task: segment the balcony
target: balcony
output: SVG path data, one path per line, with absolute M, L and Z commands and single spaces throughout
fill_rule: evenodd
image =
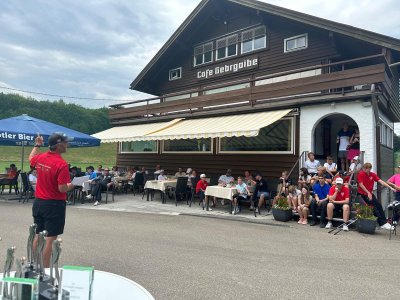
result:
M 345 101 L 351 99 L 371 99 L 371 95 L 375 94 L 379 97 L 382 108 L 389 110 L 394 119 L 400 120 L 399 90 L 398 80 L 392 73 L 384 55 L 374 55 L 355 59 L 327 64 L 313 66 L 269 75 L 250 80 L 235 82 L 235 85 L 242 85 L 240 89 L 233 90 L 216 93 L 215 88 L 221 89 L 231 87 L 232 83 L 214 87 L 214 93 L 209 89 L 197 89 L 167 96 L 176 98 L 180 100 L 168 101 L 161 97 L 152 98 L 111 106 L 110 120 L 113 125 L 118 125 L 160 121 L 180 117 L 188 117 L 217 115 L 280 108 L 295 108 L 299 103 L 306 104 L 312 104 L 336 101 Z

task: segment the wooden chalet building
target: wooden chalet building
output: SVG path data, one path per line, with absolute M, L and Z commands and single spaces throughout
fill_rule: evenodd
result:
M 189 16 L 131 84 L 131 89 L 154 95 L 154 98 L 113 106 L 109 115 L 113 128 L 96 135 L 104 142 L 120 142 L 117 159 L 118 166 L 144 166 L 152 169 L 157 163 L 170 173 L 175 173 L 178 167 L 191 167 L 208 175 L 224 173 L 230 167 L 235 175 L 242 174 L 244 170 L 260 170 L 267 178 L 279 176 L 282 170 L 290 170 L 304 151 L 314 151 L 322 161 L 330 154 L 337 158 L 336 136 L 345 121 L 352 127 L 358 126 L 361 134 L 361 150 L 365 161 L 370 162 L 385 181 L 393 171 L 393 122 L 400 122 L 399 82 L 400 40 L 368 31 L 253 0 L 203 0 Z

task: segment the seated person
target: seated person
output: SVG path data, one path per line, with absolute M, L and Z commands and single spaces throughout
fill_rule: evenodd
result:
M 295 185 L 290 185 L 288 189 L 288 193 L 287 197 L 289 206 L 294 212 L 298 212 L 297 208 L 298 206 L 298 199 L 301 195 L 301 190 L 297 189 Z
M 283 170 L 282 175 L 279 179 L 279 182 L 277 188 L 277 193 L 275 197 L 274 198 L 273 205 L 275 205 L 277 201 L 280 196 L 285 196 L 285 198 L 288 194 L 288 188 L 291 184 L 292 186 L 292 180 L 288 177 L 289 173 L 288 171 L 284 171 Z
M 186 174 L 187 173 L 183 172 L 182 168 L 178 168 L 178 172 L 176 173 L 175 174 L 175 178 L 182 177 L 186 176 Z
M 71 168 L 70 169 L 70 175 L 71 181 L 74 177 L 78 177 L 78 170 L 76 166 L 75 166 Z
M 110 170 L 110 174 L 114 176 L 115 177 L 117 177 L 121 175 L 119 171 L 118 172 L 118 168 L 117 166 L 113 166 L 111 172 Z
M 92 184 L 91 191 L 91 195 L 88 195 L 87 198 L 90 199 L 92 195 L 95 199 L 94 207 L 100 204 L 101 200 L 101 192 L 113 186 L 113 177 L 110 173 L 110 172 L 109 168 L 105 168 L 103 173 L 99 175 L 91 181 L 91 186 Z
M 327 173 L 325 168 L 321 166 L 317 168 L 317 174 L 311 178 L 311 186 L 312 186 L 317 182 L 319 177 L 324 177 L 327 183 L 330 184 L 331 184 L 332 180 L 329 174 Z
M 301 191 L 301 194 L 298 199 L 298 212 L 300 217 L 298 223 L 304 225 L 308 224 L 308 221 L 309 209 L 312 199 L 312 197 L 310 193 L 310 189 L 307 187 L 303 187 Z
M 18 171 L 17 170 L 16 165 L 12 163 L 7 171 L 7 178 L 10 179 L 14 178 L 17 174 Z
M 352 180 L 356 180 L 359 172 L 361 171 L 362 167 L 361 162 L 360 164 L 359 158 L 360 157 L 356 156 L 351 160 L 351 163 L 349 167 L 348 174 L 351 178 Z
M 251 171 L 246 170 L 245 172 L 244 170 L 244 178 L 242 180 L 248 185 L 246 186 L 251 186 L 254 181 L 254 179 L 250 172 Z
M 33 190 L 35 191 L 36 187 L 37 179 L 37 170 L 35 169 L 33 169 L 30 173 L 28 177 L 29 182 Z
M 234 182 L 234 177 L 231 175 L 232 173 L 231 169 L 227 169 L 227 171 L 225 175 L 222 175 L 220 176 L 218 181 L 219 185 L 226 186 Z
M 260 173 L 256 173 L 255 179 L 256 179 L 253 184 L 255 184 L 255 188 L 254 193 L 252 199 L 250 210 L 251 208 L 251 210 L 255 208 L 257 213 L 259 213 L 261 207 L 270 194 L 268 187 L 267 181 L 264 179 Z
M 238 201 L 240 204 L 240 201 L 246 201 L 248 196 L 251 194 L 248 189 L 247 184 L 244 182 L 243 181 L 242 177 L 238 177 L 236 187 L 238 195 L 233 198 L 234 205 L 234 209 L 231 214 L 235 214 L 239 212 L 239 208 Z
M 332 156 L 327 156 L 327 161 L 328 162 L 324 163 L 324 167 L 326 168 L 326 172 L 331 176 L 331 180 L 333 178 L 337 171 L 337 164 L 333 162 L 333 160 Z
M 155 168 L 154 174 L 154 178 L 157 179 L 159 174 L 160 174 L 161 170 L 162 170 L 160 165 L 158 163 Z
M 168 180 L 168 178 L 165 174 L 165 171 L 164 170 L 160 170 L 159 174 L 157 178 L 157 180 L 161 181 L 166 180 Z
M 89 175 L 89 180 L 92 180 L 97 177 L 97 173 L 95 171 L 94 173 L 94 168 L 93 166 L 89 166 L 86 168 L 86 172 L 85 175 Z
M 305 161 L 305 165 L 304 165 L 307 169 L 309 174 L 312 176 L 313 176 L 317 173 L 317 169 L 320 165 L 320 162 L 317 160 L 315 160 L 315 155 L 313 152 L 309 152 L 308 155 L 308 160 Z
M 205 191 L 208 185 L 208 183 L 206 180 L 206 176 L 205 174 L 201 174 L 200 177 L 201 181 L 200 179 L 197 183 L 195 192 L 199 195 L 203 203 L 203 206 L 205 206 Z
M 103 167 L 100 163 L 100 166 L 99 164 L 96 170 L 96 173 L 99 175 L 103 173 L 104 169 L 103 171 Z
M 298 187 L 301 191 L 302 187 L 305 187 L 310 186 L 311 182 L 311 176 L 308 172 L 307 168 L 304 168 L 304 167 L 300 169 L 300 175 L 298 181 Z
M 326 214 L 328 201 L 328 196 L 330 188 L 330 185 L 326 182 L 326 178 L 322 176 L 318 176 L 318 181 L 313 186 L 314 198 L 311 203 L 310 208 L 312 216 L 312 221 L 309 226 L 315 226 L 317 223 L 317 213 L 321 214 L 320 215 L 320 228 L 324 228 L 326 224 L 325 223 Z
M 343 231 L 349 231 L 347 224 L 349 220 L 350 212 L 350 192 L 348 187 L 343 184 L 343 178 L 337 178 L 334 185 L 330 188 L 329 195 L 329 202 L 327 206 L 327 216 L 328 222 L 325 228 L 330 229 L 333 227 L 332 222 L 334 210 L 337 211 L 343 210 L 343 220 L 344 222 L 343 227 Z

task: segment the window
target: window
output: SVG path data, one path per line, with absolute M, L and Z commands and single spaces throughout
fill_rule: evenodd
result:
M 134 141 L 130 142 L 121 142 L 120 145 L 120 153 L 133 153 L 131 152 L 138 153 L 146 153 L 151 152 L 156 153 L 158 152 L 157 141 Z
M 187 152 L 192 152 L 190 153 L 197 152 L 205 153 L 207 152 L 211 153 L 212 151 L 212 142 L 211 138 L 203 138 L 199 139 L 190 139 L 168 140 L 164 140 L 163 143 L 163 152 L 180 152 L 178 153 Z
M 393 129 L 384 122 L 382 121 L 380 121 L 380 141 L 381 145 L 385 146 L 389 148 L 393 148 L 393 133 L 394 135 Z
M 212 62 L 213 58 L 213 43 L 211 42 L 195 47 L 194 50 L 194 66 L 196 66 Z
M 266 48 L 266 30 L 265 26 L 261 26 L 253 29 L 242 32 L 241 37 L 242 44 L 241 45 L 242 49 L 241 50 L 241 54 L 246 53 L 260 49 L 265 48 Z
M 168 96 L 164 98 L 165 102 L 170 101 L 185 99 L 188 99 L 192 97 L 193 99 L 193 97 L 197 97 L 198 96 L 198 92 L 193 92 L 195 93 L 189 93 L 180 95 L 172 96 Z
M 300 50 L 305 49 L 308 47 L 308 34 L 303 34 L 301 35 L 285 39 L 284 42 L 284 51 L 285 53 L 288 52 Z
M 237 55 L 237 51 L 238 35 L 233 35 L 228 37 L 227 37 L 216 41 L 216 60 L 218 60 L 226 58 Z
M 254 137 L 228 137 L 220 139 L 219 152 L 224 153 L 246 152 L 251 153 L 264 153 L 268 152 L 275 153 L 293 153 L 293 117 L 279 120 L 268 126 L 260 129 L 258 136 Z
M 250 83 L 243 83 L 241 84 L 240 84 L 224 87 L 212 89 L 206 90 L 202 93 L 205 95 L 209 95 L 214 94 L 231 91 L 240 89 L 244 88 L 248 88 L 250 87 Z
M 181 79 L 182 75 L 182 69 L 181 67 L 179 68 L 173 69 L 169 71 L 169 81 L 175 80 L 177 79 Z

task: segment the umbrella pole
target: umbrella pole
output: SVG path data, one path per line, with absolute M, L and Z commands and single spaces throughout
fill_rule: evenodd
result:
M 21 158 L 21 172 L 23 172 L 24 166 L 24 143 L 25 145 L 24 141 L 22 141 L 22 145 Z

